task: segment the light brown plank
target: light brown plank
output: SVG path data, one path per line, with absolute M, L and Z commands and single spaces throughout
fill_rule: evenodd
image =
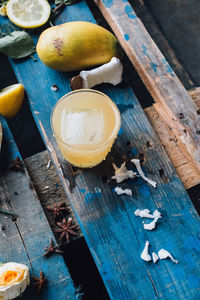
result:
M 200 119 L 197 113 L 197 107 L 185 89 L 156 45 L 148 33 L 140 19 L 136 15 L 128 1 L 124 2 L 120 0 L 106 1 L 98 0 L 94 0 L 111 27 L 118 38 L 126 53 L 131 61 L 157 104 L 157 109 L 162 115 L 164 121 L 170 128 L 183 150 L 190 159 L 197 173 L 200 175 L 200 135 L 197 133 L 200 128 Z M 178 116 L 180 113 L 184 113 L 184 118 L 179 120 Z
M 156 105 L 145 109 L 145 111 L 150 121 L 150 122 L 158 136 L 168 155 L 186 189 L 190 188 L 200 183 L 200 177 L 193 165 L 190 158 L 188 158 L 185 152 L 182 148 L 178 141 L 171 130 L 170 130 L 159 116 L 159 114 L 156 110 Z M 189 93 L 199 109 L 200 109 L 200 88 L 195 88 L 197 89 L 190 90 Z

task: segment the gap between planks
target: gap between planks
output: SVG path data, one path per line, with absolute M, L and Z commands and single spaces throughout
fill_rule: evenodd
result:
M 158 136 L 175 169 L 186 189 L 190 188 L 200 183 L 200 177 L 193 165 L 193 163 L 184 150 L 178 140 L 177 140 L 169 126 L 163 121 L 159 114 L 159 109 L 155 103 L 154 105 L 148 108 L 144 109 L 147 116 L 151 124 Z M 190 95 L 195 103 L 198 109 L 200 109 L 200 88 L 196 88 L 188 91 Z

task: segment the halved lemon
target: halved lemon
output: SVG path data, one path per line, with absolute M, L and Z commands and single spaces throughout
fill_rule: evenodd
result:
M 50 5 L 47 0 L 9 0 L 6 7 L 8 17 L 12 23 L 13 22 L 16 25 L 23 28 L 35 28 L 41 26 L 46 23 L 49 18 L 51 12 L 51 8 Z
M 24 94 L 24 87 L 22 84 L 18 83 L 19 84 L 14 84 L 7 87 L 1 90 L 0 91 L 0 114 L 5 117 L 8 118 L 14 117 L 19 111 L 23 102 Z

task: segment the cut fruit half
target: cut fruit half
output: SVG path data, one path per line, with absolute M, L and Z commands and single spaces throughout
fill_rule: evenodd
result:
M 19 84 L 14 84 L 5 88 L 1 90 L 0 91 L 0 114 L 5 117 L 8 118 L 14 117 L 19 111 L 21 107 L 23 101 L 24 95 L 24 88 L 22 84 L 18 83 Z
M 51 8 L 50 5 L 47 0 L 9 0 L 6 7 L 8 17 L 12 23 L 13 22 L 16 25 L 23 28 L 35 28 L 41 26 L 46 23 L 49 18 L 51 12 Z

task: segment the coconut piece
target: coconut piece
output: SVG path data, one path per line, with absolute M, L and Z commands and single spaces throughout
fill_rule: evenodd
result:
M 85 89 L 91 88 L 99 84 L 104 83 L 109 83 L 115 85 L 119 84 L 123 79 L 122 77 L 123 67 L 119 59 L 115 57 L 113 57 L 108 63 L 104 64 L 97 68 L 91 70 L 85 71 L 86 70 L 81 71 L 79 75 L 72 78 L 70 83 L 71 85 L 72 90 L 83 88 L 87 88 Z
M 154 252 L 152 252 L 152 258 L 154 263 L 156 263 L 159 259 L 158 255 Z
M 0 299 L 9 300 L 14 299 L 21 295 L 25 290 L 28 284 L 29 286 L 30 282 L 30 279 L 29 270 L 27 266 L 22 264 L 19 264 L 14 262 L 10 262 L 4 264 L 0 266 L 0 283 L 1 281 L 0 290 Z
M 140 161 L 139 159 L 132 159 L 131 162 L 133 162 L 135 165 L 138 172 L 142 178 L 155 188 L 156 188 L 157 184 L 156 182 L 146 177 L 143 171 L 142 170 L 141 166 Z
M 144 210 L 137 209 L 134 213 L 135 215 L 140 217 L 143 218 L 147 218 L 154 219 L 155 218 L 154 215 L 150 214 L 150 210 L 148 209 L 142 209 Z
M 123 162 L 119 169 L 115 164 L 115 163 L 112 164 L 115 171 L 115 175 L 111 177 L 113 178 L 111 179 L 116 179 L 117 183 L 123 182 L 125 180 L 131 178 L 135 178 L 137 174 L 138 173 L 131 171 L 133 170 L 127 170 L 126 166 L 124 165 L 126 164 L 127 163 Z
M 132 191 L 129 189 L 122 189 L 122 188 L 117 186 L 116 188 L 115 186 L 115 192 L 119 195 L 125 194 L 131 196 L 132 196 Z
M 156 217 L 151 223 L 147 223 L 149 224 L 143 222 L 143 227 L 145 230 L 149 230 L 150 231 L 156 228 L 156 223 L 160 217 Z
M 145 246 L 141 254 L 141 258 L 145 261 L 151 261 L 151 257 L 148 252 L 149 244 L 150 246 L 149 241 L 146 241 Z
M 169 258 L 173 261 L 171 262 L 173 262 L 177 264 L 179 263 L 179 261 L 173 258 L 173 257 L 167 250 L 163 249 L 161 249 L 158 253 L 158 255 L 161 260 Z

